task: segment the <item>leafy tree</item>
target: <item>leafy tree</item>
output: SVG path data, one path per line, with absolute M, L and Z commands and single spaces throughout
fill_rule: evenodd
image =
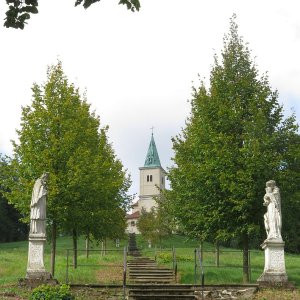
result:
M 23 240 L 27 237 L 28 231 L 28 226 L 18 220 L 21 218 L 19 213 L 13 206 L 9 204 L 6 198 L 4 197 L 3 193 L 5 190 L 1 183 L 0 186 L 0 242 L 10 242 L 19 240 Z M 2 158 L 0 154 L 0 182 L 2 183 L 4 179 L 5 173 L 5 168 L 7 168 L 7 164 L 5 158 Z
M 167 224 L 167 221 L 161 209 L 159 208 L 153 208 L 148 212 L 144 209 L 142 209 L 141 214 L 139 218 L 137 223 L 137 227 L 138 229 L 145 238 L 146 239 L 152 243 L 159 241 L 160 245 L 161 245 L 162 238 L 169 235 L 170 231 Z
M 269 84 L 267 75 L 259 76 L 257 68 L 251 59 L 250 51 L 238 34 L 238 28 L 234 16 L 231 20 L 229 34 L 225 35 L 221 61 L 215 55 L 210 77 L 210 86 L 208 90 L 202 81 L 199 89 L 194 89 L 193 97 L 191 101 L 191 113 L 181 134 L 173 139 L 174 159 L 175 166 L 171 169 L 169 174 L 172 190 L 169 195 L 169 199 L 173 204 L 172 211 L 183 229 L 188 234 L 203 239 L 211 238 L 215 241 L 225 241 L 234 237 L 240 241 L 243 247 L 244 281 L 248 281 L 248 252 L 250 238 L 260 233 L 263 227 L 262 223 L 264 210 L 262 203 L 264 192 L 265 182 L 270 179 L 280 181 L 280 177 L 289 147 L 297 131 L 294 116 L 284 120 L 282 108 L 278 102 L 278 92 L 272 90 Z
M 299 188 L 300 184 L 300 135 L 293 135 L 289 137 L 290 142 L 286 146 L 286 150 L 287 154 L 281 167 L 281 171 L 279 174 L 279 181 L 281 189 L 282 206 L 283 222 L 283 229 L 282 236 L 285 243 L 285 247 L 287 251 L 296 253 L 300 253 L 300 237 L 298 233 L 300 232 L 300 221 L 299 217 L 300 213 L 300 192 Z
M 29 207 L 32 188 L 35 180 L 46 170 L 50 174 L 47 204 L 47 218 L 48 224 L 51 229 L 52 255 L 52 264 L 51 273 L 54 274 L 56 238 L 58 229 L 73 233 L 75 247 L 77 234 L 90 233 L 96 236 L 103 228 L 99 227 L 99 217 L 104 225 L 107 220 L 107 214 L 108 206 L 112 215 L 116 209 L 121 207 L 127 202 L 123 195 L 127 190 L 130 182 L 122 168 L 121 162 L 115 158 L 111 146 L 107 143 L 106 128 L 99 129 L 100 123 L 99 118 L 90 112 L 90 107 L 86 100 L 82 100 L 78 90 L 67 79 L 63 72 L 61 61 L 58 65 L 49 67 L 47 82 L 43 85 L 33 84 L 33 98 L 31 106 L 22 107 L 22 114 L 21 129 L 17 131 L 20 143 L 14 142 L 13 157 L 10 163 L 10 173 L 5 182 L 12 192 L 5 194 L 10 202 L 25 215 L 29 217 Z M 28 221 L 28 217 L 23 220 Z
M 6 16 L 4 26 L 8 28 L 23 29 L 25 25 L 30 18 L 32 14 L 38 14 L 38 0 L 6 0 L 8 7 L 8 11 L 6 12 Z M 127 9 L 133 11 L 140 9 L 140 4 L 139 0 L 119 0 L 119 4 L 126 5 Z M 85 9 L 89 8 L 93 4 L 101 0 L 75 0 L 75 7 L 82 4 Z
M 117 159 L 111 146 L 108 142 L 107 135 L 107 128 L 102 128 L 100 132 L 100 136 L 97 153 L 92 162 L 93 163 L 89 163 L 90 158 L 88 154 L 85 158 L 81 157 L 80 168 L 76 162 L 72 163 L 72 168 L 78 169 L 82 173 L 80 177 L 74 177 L 70 183 L 69 188 L 84 197 L 78 204 L 77 209 L 73 209 L 72 212 L 67 214 L 66 220 L 68 231 L 73 232 L 73 248 L 77 250 L 77 234 L 84 234 L 88 239 L 93 238 L 97 241 L 103 241 L 107 238 L 121 237 L 125 230 L 126 226 L 125 213 L 131 200 L 131 198 L 126 194 L 131 184 L 130 178 L 126 174 L 124 170 L 121 161 Z M 78 222 L 79 218 L 83 222 Z

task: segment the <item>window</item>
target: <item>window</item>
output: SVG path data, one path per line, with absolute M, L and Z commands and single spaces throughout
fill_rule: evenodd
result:
M 131 221 L 131 226 L 135 227 L 133 226 L 135 226 L 135 221 Z
M 152 182 L 152 175 L 147 175 L 147 182 Z
M 161 180 L 162 186 L 164 183 L 164 178 L 162 176 Z

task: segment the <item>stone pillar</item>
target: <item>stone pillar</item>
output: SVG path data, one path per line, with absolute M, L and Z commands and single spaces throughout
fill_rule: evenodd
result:
M 281 239 L 275 239 L 273 240 L 265 240 L 263 244 L 261 245 L 264 250 L 265 254 L 265 265 L 263 274 L 257 280 L 259 284 L 266 285 L 283 285 L 288 282 L 288 278 L 286 272 L 285 266 L 284 249 L 284 241 Z
M 51 279 L 51 274 L 45 270 L 44 261 L 44 251 L 46 239 L 46 235 L 44 233 L 40 234 L 38 234 L 30 233 L 29 238 L 28 262 L 27 267 L 26 278 L 29 279 L 36 279 L 42 281 L 46 281 L 50 279 Z

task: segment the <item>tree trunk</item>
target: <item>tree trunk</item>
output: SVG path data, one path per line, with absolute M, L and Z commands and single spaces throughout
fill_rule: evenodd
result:
M 73 263 L 75 270 L 77 267 L 77 233 L 76 229 L 73 229 L 72 233 L 73 239 Z
M 89 237 L 89 233 L 86 238 L 86 244 L 85 242 L 86 246 L 85 249 L 86 247 L 86 258 L 90 257 L 89 256 L 89 241 L 90 243 Z
M 219 254 L 220 256 L 219 247 L 219 243 L 220 242 L 216 241 L 215 246 L 215 263 L 216 267 L 219 267 Z
M 52 225 L 51 236 L 51 250 L 50 267 L 51 271 L 50 271 L 53 278 L 54 278 L 55 271 L 55 267 L 56 249 L 56 240 L 57 230 L 57 226 L 55 222 L 54 221 Z
M 101 256 L 104 256 L 104 240 L 102 240 L 101 243 Z
M 248 235 L 244 235 L 243 238 L 243 282 L 245 283 L 249 283 L 249 248 L 249 242 Z
M 200 244 L 200 258 L 203 263 L 203 241 L 201 241 Z

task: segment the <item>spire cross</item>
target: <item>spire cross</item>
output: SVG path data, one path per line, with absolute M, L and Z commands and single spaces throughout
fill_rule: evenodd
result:
M 153 128 L 153 125 L 150 129 L 152 130 L 152 136 L 153 134 L 154 126 Z

